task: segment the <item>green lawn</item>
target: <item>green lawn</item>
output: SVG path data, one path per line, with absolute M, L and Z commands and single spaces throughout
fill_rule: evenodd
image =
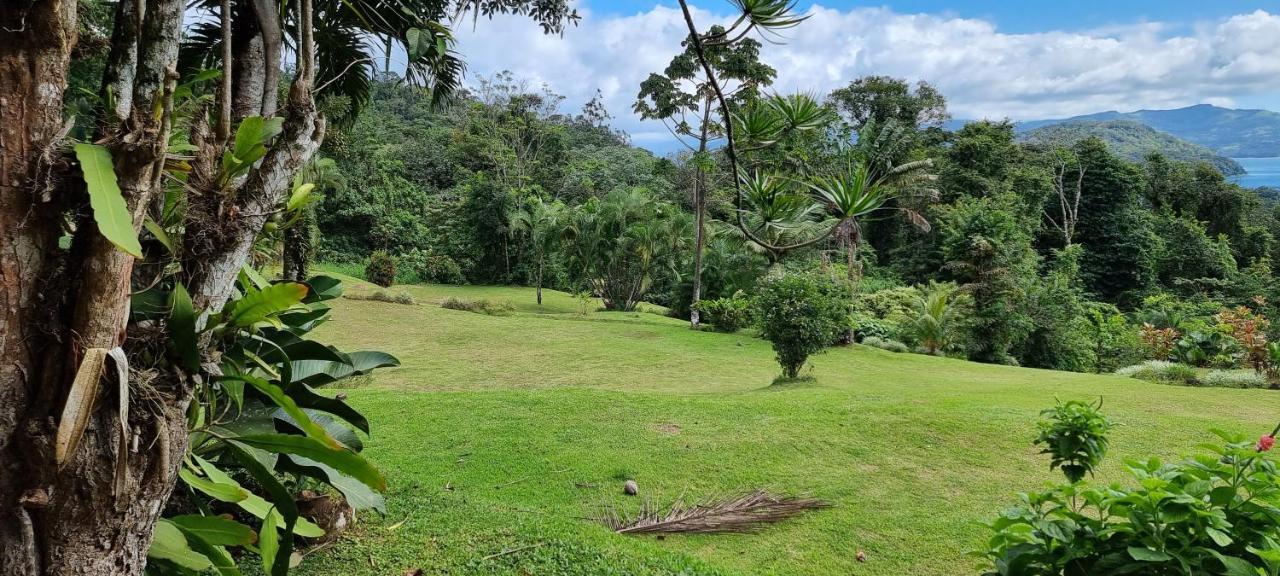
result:
M 1176 457 L 1211 439 L 1211 426 L 1260 435 L 1280 420 L 1280 396 L 1270 391 L 1169 387 L 1127 379 L 993 366 L 851 346 L 813 358 L 812 383 L 769 386 L 778 371 L 768 344 L 749 336 L 688 331 L 681 322 L 650 313 L 579 313 L 578 299 L 549 291 L 543 309 L 534 305 L 532 288 L 404 286 L 417 305 L 343 299 L 319 337 L 347 349 L 381 349 L 397 354 L 405 364 L 346 391 L 352 403 L 368 415 L 374 429 L 366 453 L 386 472 L 391 486 L 386 519 L 370 514 L 337 545 L 307 557 L 300 574 L 400 574 L 417 567 L 429 574 L 822 574 L 913 575 L 976 574 L 980 563 L 965 554 L 981 546 L 987 532 L 982 525 L 1022 491 L 1039 489 L 1057 478 L 1031 444 L 1038 412 L 1058 399 L 1105 399 L 1104 411 L 1119 423 L 1102 480 L 1127 480 L 1119 465 L 1124 457 Z M 588 519 L 604 503 L 635 511 L 646 499 L 662 505 L 684 494 L 689 500 L 758 488 L 809 494 L 831 500 L 836 506 L 747 535 L 640 537 L 616 535 Z M 446 296 L 511 301 L 516 312 L 501 317 L 441 309 L 437 303 Z M 620 490 L 626 478 L 637 480 L 642 496 L 627 499 Z M 866 551 L 866 563 L 854 560 L 858 550 Z

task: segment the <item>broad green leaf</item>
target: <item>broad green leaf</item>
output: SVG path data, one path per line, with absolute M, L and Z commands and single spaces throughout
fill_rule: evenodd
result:
M 236 457 L 264 488 L 273 493 L 273 498 L 278 499 L 283 494 L 288 496 L 281 505 L 281 511 L 287 517 L 290 512 L 296 517 L 296 504 L 291 496 L 267 470 L 265 476 L 258 476 L 265 470 L 260 463 L 235 443 L 227 443 Z M 277 507 L 256 494 L 249 493 L 248 497 L 236 503 L 242 509 L 260 519 L 265 519 L 268 512 Z M 197 456 L 193 456 L 199 466 L 215 482 L 240 486 L 233 479 L 207 461 Z M 298 517 L 293 533 L 310 538 L 318 538 L 325 534 L 324 530 L 304 519 Z M 269 485 L 263 478 L 270 478 L 274 485 Z M 272 490 L 279 487 L 279 491 Z
M 300 456 L 288 456 L 282 460 L 282 466 L 297 467 L 306 472 L 310 476 L 319 478 L 325 481 L 343 494 L 349 504 L 357 509 L 374 509 L 385 515 L 385 501 L 382 495 L 374 491 L 364 484 L 322 463 Z M 284 461 L 291 461 L 287 466 Z
M 378 368 L 400 366 L 399 360 L 390 354 L 374 351 L 360 351 L 348 354 L 349 363 L 336 362 L 319 360 L 305 360 L 292 363 L 293 382 L 300 382 L 310 385 L 324 385 L 353 376 L 367 373 Z
M 299 428 L 309 437 L 322 443 L 332 449 L 339 450 L 347 448 L 335 439 L 321 426 L 312 421 L 310 417 L 289 397 L 281 387 L 260 378 L 246 374 L 239 377 L 266 396 L 289 415 L 295 425 Z
M 279 536 L 277 530 L 280 519 L 279 513 L 275 509 L 271 509 L 264 520 L 261 531 L 262 535 L 258 545 L 264 573 L 269 574 L 276 574 L 274 567 L 280 551 Z
M 239 503 L 251 497 L 251 493 L 233 482 L 219 482 L 211 479 L 198 476 L 184 466 L 179 471 L 180 478 L 189 486 L 217 500 L 230 503 Z
M 167 560 L 189 570 L 200 571 L 212 568 L 212 562 L 205 556 L 191 549 L 186 537 L 178 526 L 165 519 L 160 518 L 155 525 L 152 542 L 148 551 L 148 557 Z
M 196 325 L 197 316 L 191 298 L 181 283 L 176 283 L 171 293 L 169 302 L 170 314 L 168 325 L 170 336 L 170 343 L 183 368 L 194 373 L 200 369 L 200 355 Z
M 305 284 L 290 282 L 282 282 L 263 289 L 249 292 L 232 304 L 227 316 L 227 322 L 240 327 L 249 327 L 274 315 L 291 309 L 299 305 L 306 296 L 309 290 Z
M 75 153 L 81 165 L 90 198 L 90 204 L 100 233 L 121 250 L 137 258 L 142 258 L 142 251 L 132 219 L 119 186 L 109 150 L 103 146 L 85 143 L 75 144 Z
M 1128 550 L 1129 555 L 1135 560 L 1151 562 L 1164 562 L 1172 559 L 1169 555 L 1163 552 L 1144 547 L 1130 546 Z
M 219 576 L 242 576 L 239 568 L 235 561 L 223 547 L 210 544 L 184 530 L 191 548 L 209 559 Z
M 300 456 L 326 464 L 380 492 L 386 491 L 386 481 L 382 474 L 371 464 L 358 454 L 348 449 L 333 449 L 309 437 L 283 434 L 239 436 L 235 441 L 268 451 Z
M 218 516 L 180 515 L 168 519 L 180 527 L 189 535 L 194 535 L 210 544 L 218 546 L 237 546 L 251 544 L 256 541 L 256 535 L 251 528 L 235 521 Z
M 371 432 L 367 419 L 364 416 L 344 402 L 335 398 L 324 396 L 316 392 L 307 385 L 295 382 L 287 387 L 289 394 L 301 408 L 318 410 L 339 417 L 367 434 Z
M 308 303 L 333 299 L 341 296 L 343 292 L 343 286 L 341 281 L 332 277 L 323 275 L 319 275 L 307 279 L 306 283 L 312 288 L 307 299 L 303 301 Z

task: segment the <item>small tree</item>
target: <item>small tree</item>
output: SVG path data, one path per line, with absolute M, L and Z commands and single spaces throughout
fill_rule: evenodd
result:
M 958 288 L 953 284 L 942 284 L 932 283 L 922 291 L 916 303 L 916 316 L 909 326 L 917 342 L 931 355 L 935 355 L 951 345 L 955 330 L 956 305 L 952 299 Z
M 565 230 L 566 252 L 581 274 L 609 311 L 633 311 L 662 271 L 674 274 L 676 263 L 689 238 L 690 219 L 675 207 L 655 199 L 643 190 L 614 191 L 601 200 L 594 198 L 576 208 Z
M 539 197 L 532 197 L 527 201 L 526 206 L 509 214 L 510 228 L 514 233 L 527 235 L 535 261 L 536 300 L 538 305 L 542 305 L 542 292 L 546 259 L 549 253 L 553 252 L 565 226 L 566 208 L 559 200 L 548 204 Z
M 826 277 L 792 274 L 768 279 L 762 285 L 755 301 L 762 336 L 771 342 L 785 378 L 795 378 L 810 355 L 818 353 L 835 343 L 849 327 L 849 307 L 847 293 L 843 287 Z

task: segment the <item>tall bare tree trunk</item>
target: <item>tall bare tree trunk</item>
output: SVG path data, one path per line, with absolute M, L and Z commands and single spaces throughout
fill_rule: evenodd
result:
M 703 256 L 705 245 L 705 215 L 706 211 L 705 202 L 705 170 L 698 164 L 695 177 L 693 199 L 695 214 L 695 243 L 694 270 L 690 314 L 690 320 L 691 328 L 697 330 L 700 324 L 700 314 L 697 306 L 701 298 L 702 286 Z M 702 118 L 698 155 L 702 156 L 706 153 L 708 136 L 708 125 L 711 106 L 711 101 L 709 97 L 704 101 L 703 120 Z

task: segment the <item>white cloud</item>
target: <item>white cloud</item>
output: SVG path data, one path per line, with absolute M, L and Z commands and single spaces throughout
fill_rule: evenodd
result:
M 789 32 L 784 45 L 765 44 L 761 59 L 778 69 L 777 90 L 827 91 L 866 74 L 880 74 L 929 81 L 944 91 L 954 117 L 1010 117 L 1016 119 L 1057 117 L 1108 110 L 1175 107 L 1204 102 L 1227 104 L 1245 97 L 1280 93 L 1280 16 L 1262 10 L 1187 27 L 1151 22 L 1087 31 L 1002 34 L 992 22 L 945 15 L 897 13 L 885 8 L 831 9 L 815 5 L 807 22 Z M 630 112 L 639 83 L 651 72 L 660 71 L 675 53 L 685 32 L 684 20 L 676 7 L 658 6 L 637 15 L 602 17 L 585 10 L 582 22 L 561 36 L 546 36 L 530 21 L 507 16 L 459 30 L 460 50 L 468 61 L 471 74 L 490 74 L 506 69 L 567 96 L 566 107 L 578 107 L 600 89 L 617 126 L 633 133 L 638 143 L 660 148 L 666 132 L 659 123 L 642 122 Z M 728 18 L 696 9 L 695 19 L 704 27 Z

